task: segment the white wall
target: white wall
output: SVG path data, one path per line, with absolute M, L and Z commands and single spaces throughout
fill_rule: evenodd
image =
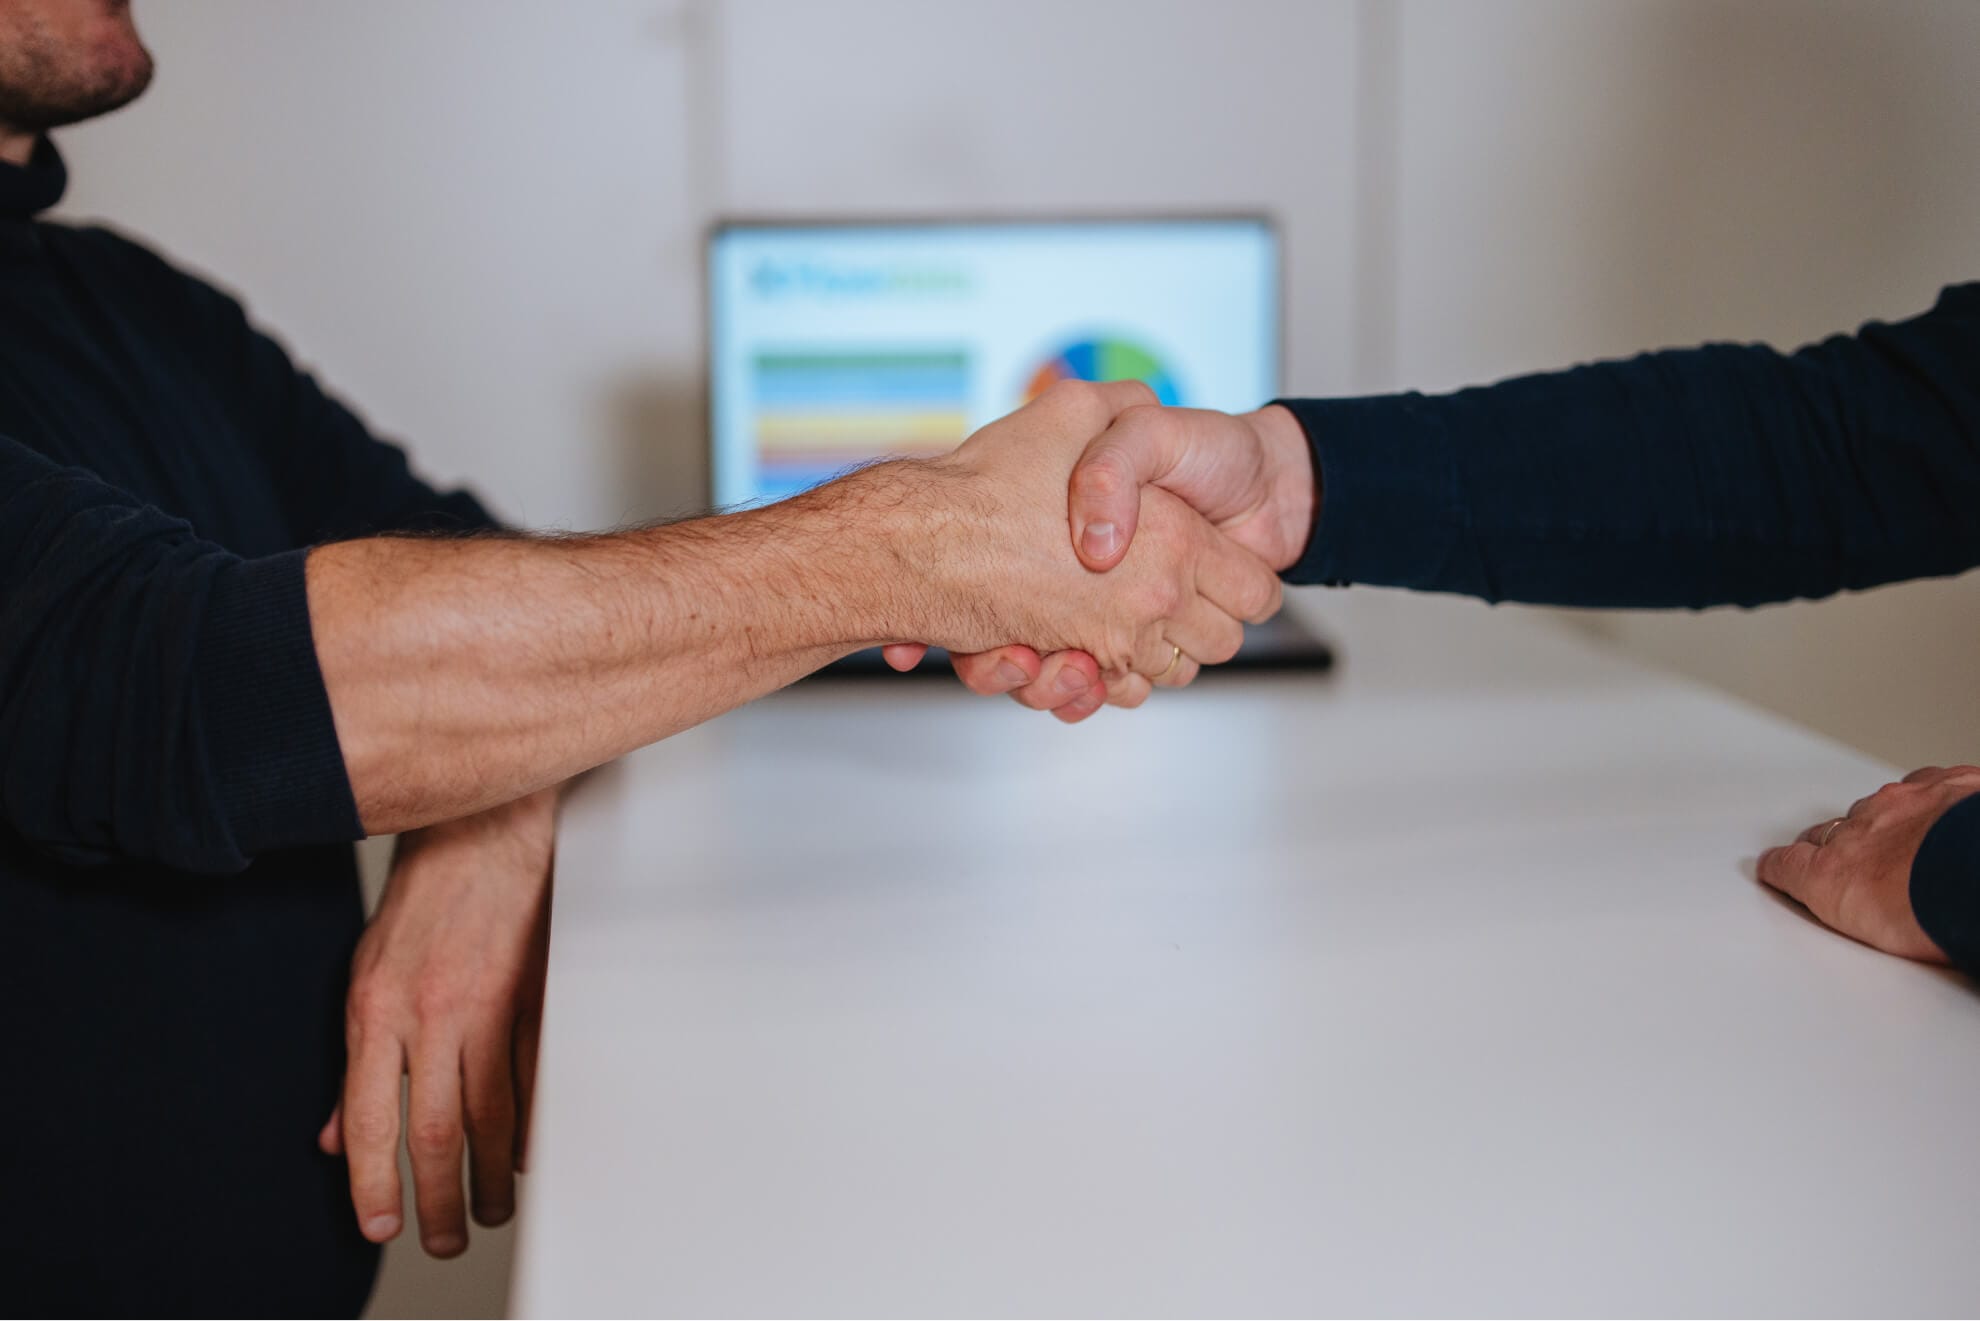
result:
M 723 8 L 719 203 L 740 212 L 942 212 L 1265 208 L 1281 218 L 1289 254 L 1288 359 L 1293 382 L 1316 392 L 1346 388 L 1352 351 L 1352 253 L 1356 28 L 1353 5 L 1279 0 L 1083 0 L 1002 0 L 995 4 L 929 3 L 925 0 L 865 0 L 852 4 L 807 4 L 797 0 L 736 0 Z
M 1940 283 L 1972 275 L 1980 233 L 1980 146 L 1971 93 L 1980 72 L 1980 5 L 1789 0 L 1402 0 L 832 0 L 341 0 L 204 0 L 138 6 L 161 69 L 154 91 L 126 113 L 63 134 L 74 177 L 69 213 L 108 216 L 246 294 L 252 310 L 438 476 L 471 478 L 504 512 L 534 524 L 587 527 L 690 508 L 700 500 L 698 238 L 714 213 L 1264 207 L 1281 215 L 1290 245 L 1289 386 L 1312 393 L 1443 386 L 1658 345 L 1727 336 L 1790 345 L 1863 319 L 1921 309 Z M 1738 690 L 1904 764 L 1980 756 L 1980 707 L 1963 672 L 1980 647 L 1980 577 L 1774 611 L 1595 621 L 1633 650 Z M 464 1263 L 433 1267 L 411 1250 L 391 1254 L 375 1313 L 493 1315 L 506 1289 L 506 1235 L 482 1235 Z
M 698 209 L 689 192 L 688 28 L 678 3 L 588 0 L 577 4 L 274 0 L 207 0 L 136 7 L 159 68 L 153 88 L 128 111 L 60 135 L 74 177 L 66 213 L 108 217 L 231 287 L 380 429 L 409 441 L 430 473 L 470 478 L 510 516 L 538 525 L 594 526 L 652 512 L 649 503 L 693 493 L 626 491 L 626 402 L 685 386 L 695 358 Z
M 1943 284 L 1980 277 L 1980 130 L 1974 90 L 1980 71 L 1980 6 L 1964 3 L 1810 3 L 1806 0 L 1668 0 L 1620 5 L 1528 0 L 1513 5 L 1411 0 L 1400 15 L 1397 347 L 1393 384 L 1432 389 L 1651 347 L 1731 338 L 1792 347 L 1870 319 L 1922 312 Z M 1970 675 L 1980 648 L 1980 574 L 1756 612 L 1606 616 L 1587 622 L 1644 656 L 1733 690 L 1905 766 L 1980 759 L 1980 710 Z

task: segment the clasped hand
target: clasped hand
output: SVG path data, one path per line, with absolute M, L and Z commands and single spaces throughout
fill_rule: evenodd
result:
M 1061 510 L 1070 496 L 1070 521 L 1060 516 L 1056 532 L 1091 573 L 1112 577 L 1133 569 L 1151 537 L 1186 530 L 1200 540 L 1214 528 L 1214 546 L 1246 552 L 1229 576 L 1231 588 L 1250 594 L 1227 613 L 1254 623 L 1275 614 L 1281 599 L 1275 575 L 1299 559 L 1313 526 L 1318 485 L 1304 432 L 1288 411 L 1276 405 L 1245 415 L 1158 406 L 1152 392 L 1132 382 L 1101 386 L 1063 385 L 1018 414 L 979 433 L 957 455 L 997 441 L 996 431 L 1051 403 L 1058 410 L 1035 421 L 1062 424 L 1066 431 L 1046 441 L 1056 455 L 1064 452 L 1068 435 L 1083 446 L 1053 493 Z M 1040 634 L 1012 633 L 1017 643 L 953 656 L 959 678 L 979 695 L 1005 694 L 1072 724 L 1091 715 L 1103 704 L 1138 707 L 1156 686 L 1185 686 L 1206 665 L 1230 659 L 1242 634 L 1220 625 L 1213 638 L 1185 625 L 1159 633 L 1170 642 L 1148 658 L 1159 668 L 1113 663 L 1090 649 L 1040 647 Z M 927 648 L 906 642 L 886 648 L 888 662 L 901 671 L 918 665 Z M 1078 404 L 1072 391 L 1096 392 Z M 1273 578 L 1265 588 L 1259 570 Z
M 914 566 L 923 598 L 936 604 L 928 638 L 965 658 L 965 674 L 983 673 L 989 691 L 1024 689 L 1071 720 L 1092 712 L 1106 696 L 1146 695 L 1150 684 L 1186 685 L 1203 665 L 1228 661 L 1243 641 L 1243 625 L 1276 614 L 1283 598 L 1277 574 L 1252 545 L 1230 534 L 1177 494 L 1144 483 L 1139 472 L 1088 466 L 1087 482 L 1113 522 L 1111 551 L 1099 564 L 1076 553 L 1066 522 L 1067 492 L 1083 447 L 1162 412 L 1149 388 L 1137 382 L 1064 382 L 1025 407 L 975 433 L 951 455 L 921 466 L 920 507 L 938 512 L 932 535 L 939 548 Z M 901 643 L 886 649 L 896 668 L 910 668 L 926 650 L 922 643 Z M 1053 656 L 1047 674 L 1039 657 Z

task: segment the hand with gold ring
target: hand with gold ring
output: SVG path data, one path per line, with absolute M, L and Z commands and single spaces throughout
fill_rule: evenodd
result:
M 1758 879 L 1801 903 L 1820 921 L 1843 934 L 1884 951 L 1927 962 L 1944 963 L 1947 956 L 1914 912 L 1912 864 L 1933 825 L 1957 803 L 1980 792 L 1980 766 L 1924 768 L 1856 802 L 1845 815 L 1811 825 L 1791 844 L 1767 850 L 1758 860 Z
M 1184 650 L 1180 644 L 1171 643 L 1172 653 L 1167 666 L 1157 674 L 1147 676 L 1147 683 L 1159 687 L 1184 687 L 1191 683 L 1201 668 Z
M 1274 570 L 1284 570 L 1299 558 L 1313 527 L 1320 500 L 1319 478 L 1302 425 L 1286 408 L 1274 405 L 1240 416 L 1170 406 L 1126 409 L 1110 428 L 1087 445 L 1069 482 L 1069 532 L 1082 562 L 1095 573 L 1112 573 L 1127 561 L 1155 494 L 1174 494 Z M 958 675 L 974 692 L 1008 693 L 1027 706 L 1051 710 L 1068 722 L 1085 718 L 1100 706 L 1100 698 L 1081 681 L 1102 671 L 1090 655 L 1077 652 L 1040 653 L 1028 647 L 1005 646 L 979 655 L 954 657 Z M 1153 685 L 1146 668 L 1107 674 L 1103 693 L 1107 704 L 1131 708 L 1147 698 Z M 1180 686 L 1215 656 L 1190 644 L 1162 686 Z M 897 668 L 909 668 L 920 656 L 919 648 L 893 647 L 887 653 Z

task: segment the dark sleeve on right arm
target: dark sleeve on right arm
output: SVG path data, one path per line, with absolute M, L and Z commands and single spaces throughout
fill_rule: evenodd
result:
M 1787 355 L 1762 346 L 1721 345 L 1655 353 L 1431 397 L 1416 395 L 1286 402 L 1308 433 L 1321 486 L 1320 510 L 1307 552 L 1286 574 L 1289 581 L 1388 585 L 1548 604 L 1623 607 L 1750 605 L 1963 570 L 1980 563 L 1980 284 L 1949 288 L 1930 312 L 1903 323 L 1872 325 Z
M 0 799 L 0 817 L 17 836 L 73 863 L 137 859 L 195 872 L 236 872 L 264 848 L 353 840 L 362 834 L 313 646 L 301 551 L 248 561 L 195 537 L 189 526 L 77 469 L 63 468 L 16 442 L 0 436 Z
M 1952 805 L 1929 830 L 1912 863 L 1910 893 L 1914 914 L 1925 931 L 1954 964 L 1970 975 L 1980 976 L 1980 793 Z

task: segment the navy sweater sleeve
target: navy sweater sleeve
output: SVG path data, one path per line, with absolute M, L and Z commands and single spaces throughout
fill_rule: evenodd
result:
M 12 750 L 0 765 L 0 813 L 19 836 L 74 863 L 136 858 L 194 872 L 235 872 L 262 848 L 354 840 L 362 835 L 311 639 L 301 551 L 248 560 L 197 538 L 190 526 L 74 468 L 64 468 L 13 440 L 0 437 L 0 745 Z
M 1652 354 L 1433 396 L 1286 402 L 1308 430 L 1322 484 L 1321 516 L 1290 581 L 1382 584 L 1548 604 L 1620 607 L 1750 605 L 1963 570 L 1980 562 L 1980 284 L 1948 289 L 1928 314 L 1783 354 L 1761 346 L 1720 345 Z
M 1751 605 L 1964 570 L 1980 563 L 1980 284 L 1948 288 L 1928 313 L 1782 354 L 1761 346 L 1715 345 L 1580 367 L 1441 395 L 1286 402 L 1310 438 L 1322 496 L 1314 532 L 1289 581 L 1377 584 L 1538 603 L 1620 607 Z M 1980 972 L 1980 807 L 1972 799 L 1947 813 L 1929 834 L 1912 868 L 1913 905 L 1924 928 L 1968 972 Z

